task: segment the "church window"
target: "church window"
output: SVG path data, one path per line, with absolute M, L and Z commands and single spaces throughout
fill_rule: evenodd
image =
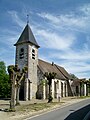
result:
M 32 49 L 32 59 L 35 59 L 35 49 Z
M 20 59 L 23 59 L 24 57 L 24 49 L 22 48 L 21 47 L 19 55 Z
M 36 50 L 32 49 L 32 53 L 35 53 L 35 51 Z

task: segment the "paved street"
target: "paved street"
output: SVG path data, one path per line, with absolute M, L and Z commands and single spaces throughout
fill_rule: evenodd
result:
M 67 106 L 63 108 L 61 108 L 57 110 L 51 111 L 53 112 L 46 113 L 36 117 L 29 118 L 26 120 L 82 120 L 87 113 L 90 109 L 90 105 L 89 102 L 90 104 L 90 99 L 86 99 L 86 100 L 76 103 L 75 103 L 72 105 Z

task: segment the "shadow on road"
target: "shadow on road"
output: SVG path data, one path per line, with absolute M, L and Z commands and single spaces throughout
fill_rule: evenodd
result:
M 83 120 L 83 119 L 90 110 L 90 104 L 76 111 L 72 110 L 69 110 L 73 112 L 66 118 L 63 120 Z

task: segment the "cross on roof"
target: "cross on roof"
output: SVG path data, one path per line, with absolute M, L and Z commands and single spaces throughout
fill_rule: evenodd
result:
M 27 25 L 29 22 L 29 14 L 27 14 Z

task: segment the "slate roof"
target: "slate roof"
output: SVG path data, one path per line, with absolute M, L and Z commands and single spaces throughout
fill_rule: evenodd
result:
M 76 86 L 80 85 L 81 80 L 83 82 L 87 81 L 86 80 L 85 78 L 83 78 L 74 80 L 73 81 L 71 85 L 72 86 Z
M 56 65 L 57 69 L 68 79 L 72 79 L 72 77 L 70 75 L 63 67 Z
M 30 43 L 38 47 L 39 48 L 40 47 L 36 41 L 34 36 L 31 30 L 31 29 L 28 24 L 27 24 L 23 31 L 21 35 L 16 43 L 15 45 L 14 43 L 15 46 L 22 43 Z
M 55 64 L 52 64 L 44 61 L 45 61 L 41 60 L 40 59 L 38 60 L 38 67 L 39 67 L 39 69 L 43 72 L 43 75 L 45 72 L 55 72 L 56 73 L 56 77 L 57 79 L 61 79 L 61 80 L 67 80 L 66 76 L 64 74 L 68 75 L 69 76 L 66 70 L 63 68 L 59 66 L 60 68 L 58 69 L 57 66 Z M 63 71 L 62 72 L 59 69 L 62 68 Z M 64 74 L 62 72 L 64 72 Z
M 73 80 L 73 83 L 72 81 L 71 86 L 75 87 L 73 86 L 79 86 L 80 84 L 80 80 L 78 78 L 77 80 Z

